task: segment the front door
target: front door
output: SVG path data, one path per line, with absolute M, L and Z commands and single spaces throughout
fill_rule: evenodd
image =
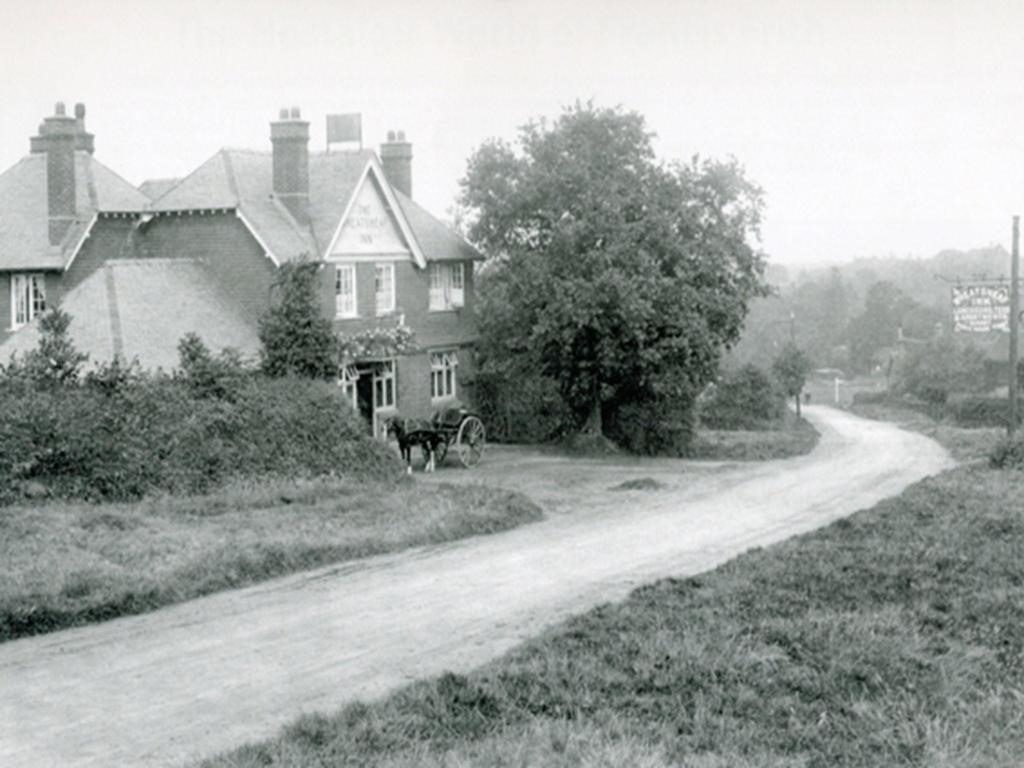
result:
M 386 427 L 384 422 L 387 417 L 394 414 L 396 410 L 396 368 L 394 360 L 388 360 L 375 365 L 372 379 L 373 387 L 372 414 L 373 434 L 378 437 L 386 439 Z

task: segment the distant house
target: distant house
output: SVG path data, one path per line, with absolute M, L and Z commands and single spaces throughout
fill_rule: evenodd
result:
M 185 178 L 147 181 L 137 190 L 93 158 L 93 137 L 85 131 L 83 106 L 68 118 L 60 104 L 31 141 L 31 154 L 0 176 L 0 276 L 9 324 L 0 341 L 0 359 L 35 346 L 38 336 L 35 319 L 46 307 L 59 305 L 72 316 L 71 336 L 93 361 L 137 359 L 145 368 L 173 368 L 178 340 L 187 332 L 197 332 L 211 348 L 232 347 L 249 356 L 258 353 L 258 321 L 272 302 L 276 269 L 289 261 L 310 260 L 321 264 L 321 303 L 341 334 L 406 326 L 414 332 L 418 351 L 385 359 L 354 359 L 339 370 L 339 384 L 377 431 L 388 412 L 422 416 L 456 399 L 469 400 L 476 333 L 472 266 L 483 257 L 454 232 L 412 200 L 412 148 L 401 133 L 391 133 L 378 154 L 369 150 L 309 153 L 309 125 L 296 110 L 284 111 L 270 126 L 271 151 L 221 150 Z

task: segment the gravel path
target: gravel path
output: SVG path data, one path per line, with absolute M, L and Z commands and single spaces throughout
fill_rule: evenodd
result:
M 330 567 L 104 624 L 0 644 L 0 766 L 173 766 L 271 734 L 302 712 L 335 708 L 352 699 L 376 696 L 418 677 L 477 666 L 564 617 L 627 594 L 637 584 L 665 575 L 686 575 L 709 569 L 743 551 L 813 529 L 897 493 L 911 483 L 953 465 L 946 452 L 928 438 L 823 407 L 807 407 L 806 414 L 823 434 L 820 444 L 808 457 L 756 464 L 706 464 L 669 460 L 571 460 L 523 450 L 495 451 L 476 471 L 441 471 L 427 481 L 487 482 L 526 491 L 550 512 L 547 520 L 509 532 Z M 648 477 L 660 483 L 656 490 L 608 491 L 623 480 Z

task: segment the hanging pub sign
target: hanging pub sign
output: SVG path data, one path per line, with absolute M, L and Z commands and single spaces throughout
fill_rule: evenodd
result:
M 954 331 L 960 333 L 987 333 L 993 331 L 1009 332 L 1010 300 L 1010 284 L 977 283 L 956 285 L 952 287 L 952 300 Z

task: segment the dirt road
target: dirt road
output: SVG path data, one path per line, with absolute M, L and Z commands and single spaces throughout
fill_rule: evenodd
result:
M 701 466 L 679 461 L 575 461 L 510 450 L 472 472 L 439 473 L 436 479 L 483 480 L 525 490 L 549 509 L 548 520 L 509 532 L 301 574 L 136 617 L 0 645 L 0 766 L 169 766 L 269 735 L 301 712 L 334 708 L 353 698 L 374 696 L 417 677 L 474 667 L 565 616 L 625 595 L 635 585 L 658 576 L 691 574 L 710 568 L 746 549 L 817 527 L 902 490 L 908 484 L 953 464 L 944 451 L 929 439 L 825 408 L 806 409 L 824 437 L 810 456 L 765 464 Z M 609 487 L 629 478 L 651 477 L 664 485 L 656 490 L 608 492 Z

